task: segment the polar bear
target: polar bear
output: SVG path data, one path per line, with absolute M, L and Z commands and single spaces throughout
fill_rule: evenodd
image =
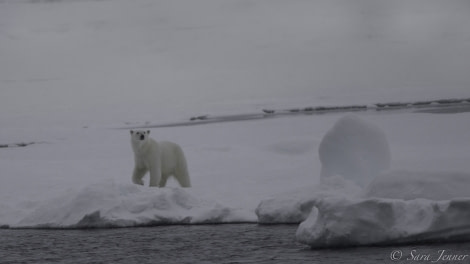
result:
M 135 131 L 131 130 L 131 143 L 134 154 L 135 161 L 135 165 L 132 178 L 133 183 L 143 185 L 142 179 L 148 170 L 150 173 L 150 179 L 149 186 L 153 186 L 164 187 L 169 176 L 173 175 L 182 187 L 191 187 L 185 156 L 180 146 L 175 143 L 165 141 L 157 142 L 148 136 L 150 132 L 141 130 Z

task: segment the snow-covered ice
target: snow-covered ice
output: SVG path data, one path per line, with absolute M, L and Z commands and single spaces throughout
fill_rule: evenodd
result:
M 243 210 L 235 210 L 212 201 L 204 201 L 191 194 L 190 190 L 179 188 L 166 188 L 158 189 L 146 188 L 131 184 L 119 184 L 112 182 L 104 181 L 75 190 L 70 190 L 61 195 L 38 204 L 35 208 L 16 224 L 20 227 L 63 228 L 89 228 L 112 227 L 125 227 L 170 224 L 230 223 L 254 221 L 244 216 Z
M 187 157 L 193 188 L 179 189 L 174 181 L 163 189 L 131 185 L 133 160 L 127 131 L 111 128 L 185 120 L 191 116 L 261 113 L 261 109 L 285 109 L 309 106 L 348 105 L 450 98 L 469 98 L 470 41 L 469 18 L 466 4 L 454 2 L 444 5 L 437 1 L 417 1 L 409 5 L 398 2 L 377 3 L 341 1 L 290 1 L 164 0 L 56 1 L 0 0 L 0 145 L 9 146 L 21 142 L 36 142 L 24 147 L 0 148 L 0 226 L 62 228 L 128 226 L 180 223 L 226 223 L 233 222 L 302 223 L 298 233 L 299 240 L 315 246 L 336 245 L 337 238 L 349 235 L 342 245 L 405 241 L 412 238 L 440 238 L 451 235 L 469 238 L 464 227 L 451 225 L 468 219 L 468 181 L 470 153 L 469 113 L 448 114 L 367 112 L 359 114 L 367 123 L 376 124 L 386 134 L 391 154 L 391 171 L 383 173 L 364 189 L 351 180 L 336 175 L 320 180 L 322 167 L 318 150 L 323 137 L 342 116 L 337 114 L 302 116 L 186 127 L 155 128 L 151 130 L 156 140 L 171 140 L 181 145 Z M 356 210 L 383 233 L 373 235 L 374 227 L 361 237 L 356 231 L 364 228 L 362 219 L 352 214 Z M 389 222 L 377 223 L 387 215 L 394 230 L 381 228 Z M 351 221 L 336 219 L 336 215 L 350 217 Z M 326 219 L 331 226 L 321 227 Z
M 307 219 L 301 223 L 295 236 L 299 242 L 307 244 L 315 248 L 366 245 L 386 245 L 406 243 L 469 240 L 470 234 L 470 198 L 466 198 L 440 201 L 417 199 L 407 201 L 400 199 L 357 199 L 333 197 L 321 200 L 316 203 Z
M 262 200 L 255 210 L 260 224 L 288 224 L 299 223 L 305 220 L 311 212 L 313 206 L 320 200 L 330 197 L 344 197 L 345 199 L 351 197 L 356 197 L 360 194 L 362 189 L 352 182 L 345 179 L 340 176 L 333 175 L 333 176 L 323 179 L 322 179 L 320 184 L 313 184 L 279 194 L 271 198 Z
M 445 241 L 468 240 L 470 236 L 470 177 L 470 173 L 407 171 L 401 170 L 384 173 L 374 180 L 365 190 L 346 196 L 341 190 L 326 197 L 322 197 L 316 193 L 310 196 L 308 210 L 304 209 L 302 214 L 310 216 L 302 219 L 296 235 L 298 241 L 314 247 L 331 247 L 386 244 L 411 243 L 433 241 Z
M 2 137 L 14 142 L 20 139 L 42 142 L 21 148 L 5 148 L 0 152 L 2 173 L 0 188 L 0 226 L 20 227 L 65 228 L 142 226 L 166 224 L 227 223 L 239 222 L 280 223 L 302 223 L 297 233 L 298 241 L 317 247 L 380 244 L 446 239 L 467 239 L 468 231 L 462 221 L 467 218 L 470 191 L 469 137 L 466 128 L 470 120 L 469 113 L 442 115 L 419 113 L 363 113 L 361 118 L 380 127 L 387 134 L 392 158 L 391 170 L 382 173 L 364 189 L 351 180 L 335 175 L 320 180 L 321 165 L 318 150 L 324 136 L 343 115 L 337 114 L 310 116 L 299 116 L 185 127 L 158 128 L 151 131 L 155 138 L 171 139 L 182 145 L 187 155 L 189 169 L 194 187 L 187 189 L 178 188 L 176 182 L 170 182 L 168 188 L 152 188 L 130 184 L 133 163 L 128 131 L 97 126 L 85 127 L 42 127 L 36 130 L 17 130 L 7 126 L 0 129 Z M 382 222 L 385 217 L 391 222 Z M 358 231 L 366 228 L 368 232 Z

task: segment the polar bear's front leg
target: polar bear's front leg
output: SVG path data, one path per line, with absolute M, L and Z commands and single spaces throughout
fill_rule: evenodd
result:
M 150 181 L 149 185 L 150 187 L 154 187 L 159 186 L 159 185 L 161 178 L 161 170 L 159 166 L 157 167 L 159 168 L 155 168 L 155 167 L 150 168 Z
M 142 179 L 146 173 L 147 171 L 147 169 L 143 167 L 141 168 L 140 168 L 136 166 L 134 169 L 132 179 L 133 183 L 136 184 L 140 185 L 144 185 Z

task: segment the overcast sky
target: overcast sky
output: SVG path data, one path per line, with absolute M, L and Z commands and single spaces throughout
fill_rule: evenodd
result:
M 27 116 L 82 113 L 85 119 L 90 113 L 123 114 L 135 111 L 132 115 L 155 115 L 150 110 L 162 113 L 166 110 L 202 111 L 215 108 L 276 104 L 282 102 L 309 102 L 313 105 L 402 100 L 419 100 L 456 97 L 470 97 L 470 0 L 334 0 L 330 1 L 276 0 L 144 0 L 128 1 L 118 0 L 96 1 L 6 1 L 0 2 L 0 117 Z

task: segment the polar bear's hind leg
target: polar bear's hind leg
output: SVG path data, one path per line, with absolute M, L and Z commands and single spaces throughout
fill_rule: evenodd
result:
M 168 179 L 169 177 L 169 175 L 162 175 L 162 177 L 158 185 L 160 187 L 165 187 Z
M 181 187 L 191 187 L 191 184 L 188 171 L 186 160 L 183 151 L 178 146 L 178 150 L 180 153 L 178 163 L 179 163 L 175 170 L 175 177 L 179 183 Z
M 183 171 L 185 172 L 178 172 L 175 177 L 181 186 L 182 187 L 191 187 L 191 185 L 188 173 L 186 172 L 188 171 Z

